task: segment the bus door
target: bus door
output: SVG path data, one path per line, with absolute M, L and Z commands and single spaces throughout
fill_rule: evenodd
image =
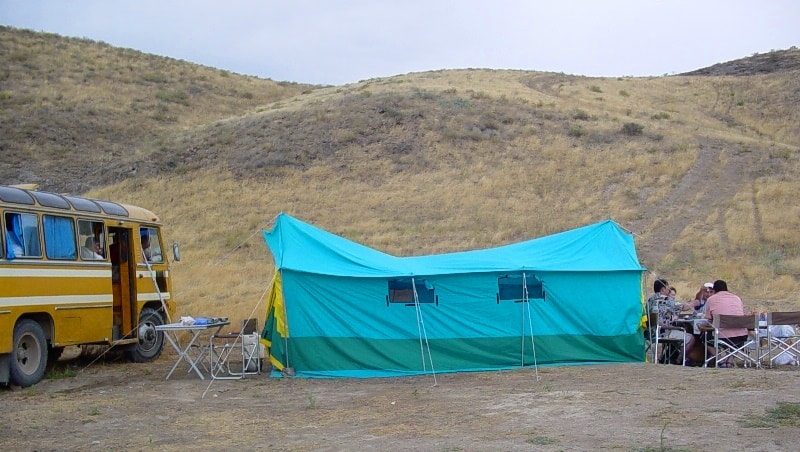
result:
M 136 317 L 136 270 L 135 259 L 132 253 L 134 249 L 132 241 L 134 235 L 132 229 L 128 228 L 109 226 L 109 252 L 112 264 L 113 304 L 113 322 L 114 340 L 119 340 L 125 338 L 135 338 L 138 321 Z

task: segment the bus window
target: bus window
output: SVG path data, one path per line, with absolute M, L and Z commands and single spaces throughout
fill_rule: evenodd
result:
M 36 214 L 5 213 L 6 235 L 6 258 L 11 259 L 22 257 L 41 257 L 41 251 L 39 239 L 39 235 L 38 220 Z
M 75 228 L 73 218 L 48 215 L 43 215 L 43 225 L 46 255 L 48 259 L 77 259 Z
M 154 228 L 140 228 L 141 245 L 145 256 L 148 262 L 162 262 L 163 260 L 159 235 L 158 234 L 158 229 Z
M 103 222 L 78 219 L 78 242 L 81 246 L 81 258 L 85 260 L 103 260 L 107 257 L 106 249 L 105 226 Z

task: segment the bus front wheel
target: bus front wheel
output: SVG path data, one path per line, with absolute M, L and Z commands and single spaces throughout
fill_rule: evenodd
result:
M 163 318 L 159 312 L 151 308 L 144 308 L 141 312 L 139 317 L 138 336 L 138 342 L 129 352 L 129 359 L 134 362 L 140 363 L 155 360 L 161 354 L 164 343 L 164 332 L 156 330 L 156 327 L 164 324 Z
M 38 383 L 44 376 L 48 358 L 47 344 L 44 333 L 39 323 L 30 319 L 24 319 L 17 323 L 14 329 L 13 354 L 10 364 L 10 377 L 11 383 L 22 387 L 27 387 Z

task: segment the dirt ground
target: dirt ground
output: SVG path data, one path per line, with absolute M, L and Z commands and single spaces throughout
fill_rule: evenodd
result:
M 169 380 L 163 379 L 177 357 L 167 351 L 154 363 L 134 364 L 119 360 L 87 364 L 86 359 L 61 360 L 55 369 L 74 369 L 74 376 L 45 380 L 31 388 L 0 388 L 0 449 L 17 451 L 78 450 L 355 450 L 504 451 L 531 450 L 798 450 L 800 428 L 795 425 L 770 426 L 762 422 L 779 402 L 800 403 L 800 367 L 773 369 L 707 369 L 654 364 L 599 365 L 548 367 L 499 372 L 444 374 L 403 378 L 369 379 L 323 379 L 273 378 L 261 374 L 241 380 L 199 380 L 183 363 Z

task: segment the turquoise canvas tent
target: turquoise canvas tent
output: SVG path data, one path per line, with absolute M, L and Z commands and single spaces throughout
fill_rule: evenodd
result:
M 276 271 L 269 291 L 267 317 L 261 340 L 267 346 L 275 374 L 290 367 L 298 377 L 379 377 L 449 372 L 499 370 L 538 365 L 644 362 L 643 334 L 640 325 L 642 310 L 642 268 L 637 257 L 632 237 L 611 220 L 528 241 L 489 249 L 426 256 L 395 257 L 356 243 L 320 229 L 282 213 L 264 237 L 274 257 Z

